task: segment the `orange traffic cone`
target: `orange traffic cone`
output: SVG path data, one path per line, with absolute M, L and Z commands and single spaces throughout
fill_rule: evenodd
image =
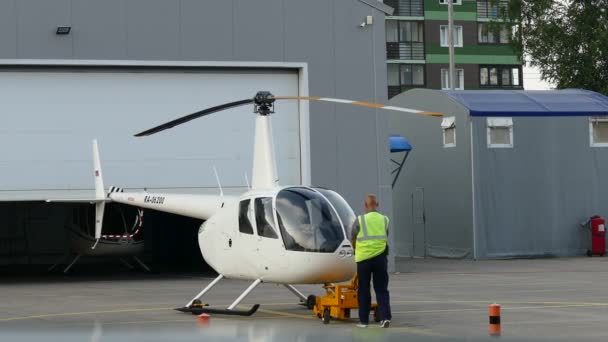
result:
M 500 336 L 501 334 L 501 328 L 500 309 L 500 305 L 495 303 L 489 306 L 489 332 L 490 336 Z
M 198 326 L 205 326 L 209 325 L 210 319 L 210 315 L 205 313 L 203 313 L 197 316 L 197 320 Z

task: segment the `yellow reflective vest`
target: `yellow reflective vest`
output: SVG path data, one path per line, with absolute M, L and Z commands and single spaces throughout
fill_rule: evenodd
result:
M 374 211 L 358 217 L 359 227 L 359 231 L 356 238 L 355 261 L 358 262 L 372 258 L 381 254 L 385 251 L 387 244 L 387 236 L 389 221 L 388 217 Z

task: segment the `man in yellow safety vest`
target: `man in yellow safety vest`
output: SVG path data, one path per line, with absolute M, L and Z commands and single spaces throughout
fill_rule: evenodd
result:
M 378 312 L 381 327 L 388 328 L 390 324 L 391 316 L 390 301 L 388 287 L 387 255 L 388 251 L 387 241 L 389 218 L 377 212 L 379 204 L 375 195 L 367 194 L 364 204 L 366 214 L 358 217 L 355 230 L 356 238 L 353 242 L 355 249 L 355 259 L 357 263 L 358 281 L 359 322 L 358 327 L 368 327 L 371 307 L 371 300 L 370 283 L 373 274 L 373 283 L 378 305 Z

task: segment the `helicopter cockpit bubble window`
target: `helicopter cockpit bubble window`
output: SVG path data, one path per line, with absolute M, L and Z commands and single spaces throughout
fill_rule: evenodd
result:
M 250 208 L 250 204 L 251 200 L 247 199 L 240 202 L 239 207 L 239 232 L 246 234 L 253 234 L 253 228 L 252 221 L 253 223 L 253 218 L 251 214 L 253 212 Z
M 276 196 L 276 209 L 278 222 L 286 249 L 296 251 L 331 253 L 335 251 L 344 240 L 344 232 L 337 215 L 328 201 L 319 193 L 311 189 L 295 187 L 281 190 Z
M 258 235 L 262 237 L 273 238 L 277 239 L 278 237 L 275 226 L 275 222 L 273 214 L 272 197 L 265 197 L 263 198 L 256 198 L 255 201 L 256 224 Z
M 320 188 L 314 188 L 318 191 L 329 200 L 336 210 L 344 226 L 346 232 L 347 238 L 351 239 L 354 238 L 354 230 L 357 217 L 350 205 L 346 201 L 343 197 L 334 191 L 328 189 Z

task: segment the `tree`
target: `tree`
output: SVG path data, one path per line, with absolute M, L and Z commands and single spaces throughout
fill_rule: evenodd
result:
M 501 9 L 499 17 L 503 19 L 494 22 L 498 23 L 506 21 L 516 27 L 511 42 L 517 52 L 526 56 L 531 65 L 539 68 L 542 79 L 555 83 L 558 88 L 582 88 L 599 92 L 608 95 L 608 0 L 511 0 L 507 7 L 500 7 L 500 0 L 491 0 L 492 4 Z

